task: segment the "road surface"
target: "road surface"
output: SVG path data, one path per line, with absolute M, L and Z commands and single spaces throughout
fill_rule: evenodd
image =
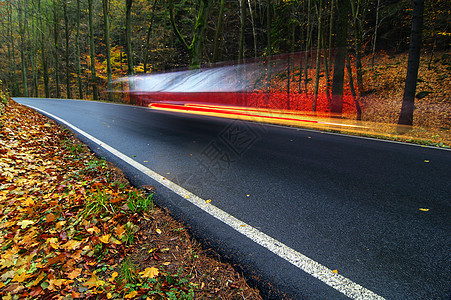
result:
M 158 113 L 147 108 L 96 102 L 69 100 L 17 98 L 19 103 L 38 108 L 86 133 L 77 135 L 95 151 L 121 168 L 135 185 L 151 184 L 157 187 L 158 203 L 169 208 L 175 217 L 184 221 L 205 245 L 213 248 L 225 259 L 236 265 L 252 283 L 257 284 L 265 298 L 322 299 L 378 299 L 451 299 L 451 151 L 391 142 L 239 121 Z

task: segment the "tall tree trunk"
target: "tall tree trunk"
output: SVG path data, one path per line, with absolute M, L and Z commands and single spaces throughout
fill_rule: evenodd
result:
M 267 6 L 266 16 L 267 22 L 267 26 L 266 30 L 267 36 L 267 45 L 266 54 L 267 56 L 271 56 L 272 54 L 272 48 L 271 29 L 272 22 L 271 11 L 271 0 L 267 0 L 266 2 Z
M 64 0 L 63 3 L 64 18 L 65 24 L 65 47 L 66 75 L 66 82 L 67 98 L 70 99 L 72 98 L 71 88 L 70 81 L 70 62 L 69 53 L 70 55 L 69 48 L 69 37 L 70 39 L 69 30 L 69 20 L 67 12 L 67 4 L 66 0 Z
M 94 101 L 99 99 L 98 94 L 97 79 L 95 65 L 95 48 L 94 39 L 93 18 L 93 0 L 88 0 L 88 8 L 89 30 L 89 37 L 90 49 L 91 77 L 91 81 L 93 93 L 93 97 Z
M 356 118 L 357 120 L 361 120 L 362 113 L 361 106 L 359 101 L 359 97 L 356 92 L 355 90 L 352 71 L 351 65 L 350 58 L 348 55 L 347 60 L 346 67 L 348 72 L 349 80 L 349 84 L 351 92 L 352 95 L 356 106 L 356 110 L 357 114 Z
M 218 22 L 217 27 L 215 33 L 214 45 L 214 49 L 212 61 L 214 63 L 216 63 L 218 58 L 219 43 L 219 36 L 222 29 L 223 20 L 224 12 L 224 0 L 221 0 L 220 5 L 220 9 L 218 18 Z
M 16 96 L 20 95 L 19 88 L 19 81 L 17 78 L 17 64 L 15 52 L 16 47 L 15 46 L 15 40 L 13 32 L 12 11 L 12 5 L 11 1 L 8 1 L 8 5 L 9 13 L 8 17 L 9 19 L 9 36 L 11 45 L 12 63 L 13 68 L 12 69 L 13 77 L 13 81 L 12 85 L 13 87 L 12 91 L 13 91 L 12 95 Z
M 54 26 L 54 57 L 55 63 L 54 67 L 55 71 L 56 93 L 57 92 L 56 96 L 57 98 L 61 98 L 60 80 L 59 72 L 60 74 L 59 57 L 59 26 L 58 5 L 58 0 L 54 0 L 53 3 L 53 14 L 54 18 L 53 22 Z
M 23 86 L 23 95 L 27 97 L 29 96 L 28 87 L 27 77 L 26 58 L 26 51 L 25 30 L 25 20 L 26 16 L 23 15 L 25 10 L 26 10 L 25 5 L 25 0 L 21 3 L 20 3 L 22 7 L 19 7 L 18 12 L 19 29 L 20 39 L 21 44 L 20 44 L 21 66 Z
M 316 8 L 318 21 L 317 45 L 316 62 L 315 82 L 314 93 L 314 97 L 312 105 L 312 112 L 316 112 L 317 108 L 318 92 L 319 88 L 320 72 L 320 60 L 321 50 L 322 28 L 322 0 L 319 0 L 318 4 Z
M 379 23 L 379 16 L 380 4 L 380 0 L 377 1 L 376 16 L 376 21 L 375 28 L 372 41 L 372 66 L 374 66 L 375 53 L 377 36 L 378 29 Z
M 244 49 L 245 35 L 246 15 L 246 6 L 245 1 L 247 0 L 239 0 L 240 10 L 240 26 L 239 41 L 238 60 L 240 62 L 243 60 L 244 56 Z
M 337 30 L 336 35 L 336 53 L 334 65 L 332 88 L 331 111 L 334 114 L 341 115 L 343 111 L 343 95 L 344 73 L 345 63 L 347 52 L 347 35 L 348 19 L 350 8 L 350 4 L 349 0 L 337 0 L 337 21 L 336 26 Z
M 254 54 L 254 57 L 257 58 L 257 37 L 255 25 L 254 19 L 254 15 L 251 3 L 251 0 L 248 0 L 249 11 L 251 19 L 252 30 L 253 34 Z
M 398 122 L 401 125 L 413 125 L 414 102 L 417 82 L 420 59 L 420 51 L 422 36 L 423 18 L 424 4 L 424 0 L 414 0 L 413 18 L 412 21 L 410 41 L 409 52 L 406 80 L 401 111 Z
M 156 6 L 158 2 L 158 0 L 154 0 L 154 2 L 151 13 L 151 17 L 149 21 L 149 25 L 146 36 L 146 41 L 144 57 L 144 73 L 147 73 L 148 69 L 148 60 L 150 49 L 150 40 L 152 32 L 154 20 Z
M 126 17 L 125 21 L 126 31 L 126 53 L 127 57 L 128 75 L 130 76 L 134 75 L 133 55 L 132 51 L 131 36 L 131 10 L 133 2 L 133 0 L 126 0 Z
M 76 0 L 76 17 L 77 21 L 76 28 L 76 42 L 75 40 L 76 46 L 76 61 L 77 77 L 78 91 L 79 95 L 79 99 L 83 99 L 83 91 L 82 84 L 81 71 L 80 50 L 80 0 Z
M 173 0 L 169 0 L 169 5 L 170 19 L 173 30 L 177 37 L 183 45 L 187 51 L 190 58 L 190 68 L 193 69 L 199 68 L 201 59 L 203 46 L 205 39 L 205 31 L 207 23 L 212 2 L 211 0 L 200 0 L 199 9 L 194 30 L 194 32 L 191 44 L 189 46 L 181 34 L 176 25 L 174 15 L 174 9 Z
M 102 0 L 103 8 L 104 27 L 105 33 L 106 54 L 107 70 L 107 79 L 108 99 L 109 101 L 113 101 L 112 87 L 112 75 L 111 60 L 110 39 L 109 18 L 109 0 Z
M 307 6 L 307 25 L 306 29 L 307 39 L 305 51 L 305 55 L 304 78 L 304 83 L 305 93 L 307 96 L 308 92 L 308 84 L 309 80 L 308 75 L 309 63 L 309 59 L 312 41 L 312 36 L 313 28 L 310 23 L 311 23 L 311 18 L 310 20 L 311 14 L 311 0 L 308 0 Z
M 46 47 L 45 30 L 42 19 L 42 15 L 39 19 L 40 31 L 40 38 L 41 58 L 43 70 L 44 93 L 46 98 L 50 98 L 49 81 L 48 64 Z M 45 14 L 44 13 L 41 9 L 41 2 L 42 1 L 38 0 L 38 11 L 43 15 Z

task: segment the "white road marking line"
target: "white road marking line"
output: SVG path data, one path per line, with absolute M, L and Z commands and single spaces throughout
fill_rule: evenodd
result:
M 56 116 L 38 108 L 28 105 L 31 108 L 43 113 L 73 129 L 75 131 L 84 136 L 127 163 L 188 201 L 250 239 L 260 245 L 302 270 L 352 299 L 384 299 L 384 298 L 343 276 L 334 272 L 330 269 L 313 260 L 282 243 L 220 209 L 208 203 L 203 199 L 167 179 L 163 176 L 151 170 L 112 147 L 75 126 L 64 120 Z

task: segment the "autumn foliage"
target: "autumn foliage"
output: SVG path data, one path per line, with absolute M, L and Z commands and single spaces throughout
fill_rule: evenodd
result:
M 257 291 L 248 287 L 243 278 L 229 266 L 208 257 L 198 244 L 194 243 L 183 226 L 170 218 L 164 210 L 153 206 L 153 187 L 132 188 L 118 170 L 103 160 L 97 158 L 67 130 L 61 128 L 52 121 L 10 100 L 4 108 L 0 123 L 0 292 L 4 299 L 128 299 L 146 296 L 150 299 L 191 299 L 209 296 L 229 298 L 261 299 Z

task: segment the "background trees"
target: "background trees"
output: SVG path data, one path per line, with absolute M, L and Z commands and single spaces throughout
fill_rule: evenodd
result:
M 113 100 L 111 93 L 106 93 L 113 80 L 128 74 L 162 71 L 188 67 L 195 67 L 220 61 L 231 61 L 284 53 L 304 52 L 291 60 L 288 88 L 291 92 L 302 92 L 309 94 L 325 93 L 330 99 L 330 110 L 341 113 L 342 89 L 346 84 L 345 62 L 348 58 L 353 77 L 357 102 L 360 95 L 369 92 L 363 79 L 365 71 L 361 61 L 365 57 L 376 57 L 382 53 L 400 53 L 408 50 L 411 41 L 410 37 L 413 7 L 413 0 L 175 0 L 168 1 L 148 0 L 105 0 L 101 1 L 85 0 L 2 0 L 0 4 L 0 52 L 2 56 L 0 77 L 14 96 L 40 94 L 49 97 L 99 98 Z M 423 51 L 430 55 L 438 51 L 449 51 L 451 36 L 449 3 L 445 0 L 424 0 Z

